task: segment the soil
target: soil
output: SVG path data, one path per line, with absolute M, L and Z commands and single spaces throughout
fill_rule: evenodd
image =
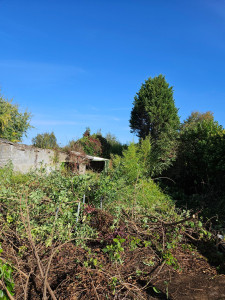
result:
M 104 253 L 103 249 L 111 238 L 119 232 L 121 237 L 131 235 L 142 240 L 143 235 L 131 224 L 120 223 L 118 227 L 113 233 L 110 229 L 113 223 L 113 217 L 100 210 L 95 210 L 92 214 L 91 225 L 98 230 L 100 238 L 88 241 L 87 248 L 75 245 L 72 241 L 61 245 L 55 245 L 55 250 L 49 269 L 47 279 L 56 299 L 69 299 L 73 300 L 84 299 L 159 299 L 188 300 L 192 299 L 203 300 L 218 300 L 225 299 L 225 277 L 224 272 L 218 272 L 218 266 L 209 263 L 209 251 L 205 251 L 207 258 L 203 253 L 200 246 L 193 250 L 187 240 L 186 246 L 178 245 L 170 251 L 177 264 L 169 264 L 162 260 L 152 244 L 151 248 L 141 242 L 132 249 L 124 242 L 124 250 L 121 254 L 121 262 L 111 261 L 108 253 Z M 15 299 L 30 299 L 43 299 L 43 282 L 34 253 L 30 248 L 25 255 L 19 256 L 16 248 L 19 243 L 14 236 L 14 242 L 1 241 L 6 260 L 10 261 L 21 271 L 16 272 L 14 279 L 15 283 Z M 43 269 L 46 270 L 52 250 L 37 244 L 37 248 Z M 211 254 L 218 252 L 215 246 Z M 51 299 L 48 291 L 46 296 Z

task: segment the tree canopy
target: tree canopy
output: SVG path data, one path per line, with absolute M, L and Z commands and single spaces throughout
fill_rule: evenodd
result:
M 12 105 L 12 101 L 13 100 L 9 101 L 6 99 L 0 94 L 0 138 L 3 138 L 13 142 L 21 142 L 24 134 L 26 135 L 27 129 L 31 128 L 30 121 L 30 113 L 26 112 L 23 113 L 19 112 L 19 109 L 17 105 L 13 104 Z
M 139 91 L 134 98 L 133 107 L 131 114 L 130 123 L 131 131 L 137 134 L 141 138 L 145 138 L 149 133 L 153 140 L 157 140 L 162 132 L 168 131 L 168 127 L 177 130 L 179 127 L 179 123 L 178 110 L 175 106 L 173 95 L 173 88 L 169 86 L 165 79 L 164 75 L 159 75 L 159 76 L 152 78 L 151 77 L 147 80 L 142 85 Z
M 169 166 L 176 156 L 176 143 L 177 135 L 180 123 L 178 113 L 178 109 L 176 108 L 173 96 L 173 89 L 166 81 L 164 75 L 159 75 L 159 76 L 152 78 L 151 77 L 142 84 L 141 88 L 134 98 L 133 107 L 131 114 L 130 122 L 131 132 L 136 133 L 138 137 L 144 139 L 149 135 L 152 146 L 152 161 L 150 174 L 153 175 L 159 174 Z
M 33 145 L 36 147 L 47 149 L 53 149 L 58 147 L 57 140 L 55 136 L 54 132 L 50 132 L 52 133 L 47 133 L 39 134 L 34 138 L 32 140 Z

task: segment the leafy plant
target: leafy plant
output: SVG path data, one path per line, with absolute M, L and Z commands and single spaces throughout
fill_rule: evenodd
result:
M 116 236 L 118 237 L 113 239 L 113 244 L 109 245 L 106 246 L 103 250 L 104 253 L 108 253 L 111 261 L 115 261 L 120 263 L 121 265 L 123 262 L 121 256 L 121 255 L 124 250 L 124 247 L 123 249 L 122 245 L 125 241 L 126 240 L 122 238 L 118 236 Z
M 111 282 L 109 284 L 112 290 L 113 295 L 115 295 L 116 290 L 116 286 L 117 286 L 119 282 L 118 278 L 114 276 L 114 277 L 111 278 Z
M 166 264 L 173 267 L 175 270 L 179 268 L 179 265 L 176 258 L 173 256 L 172 252 L 168 251 L 165 251 L 162 256 L 163 256 L 163 258 Z
M 139 247 L 141 243 L 141 239 L 140 239 L 136 237 L 130 237 L 130 250 L 132 251 Z
M 11 294 L 9 295 L 14 295 L 13 291 L 14 287 L 14 284 L 12 274 L 13 270 L 11 266 L 9 264 L 5 263 L 0 259 L 0 281 L 2 281 L 4 286 L 6 287 L 7 291 L 5 290 L 0 290 L 0 299 L 5 300 L 9 299 L 7 292 Z M 1 249 L 1 243 L 0 246 L 0 253 L 4 252 L 3 251 L 2 247 Z
M 143 264 L 147 266 L 150 266 L 151 267 L 155 265 L 155 262 L 151 260 L 145 260 L 144 262 L 143 260 Z

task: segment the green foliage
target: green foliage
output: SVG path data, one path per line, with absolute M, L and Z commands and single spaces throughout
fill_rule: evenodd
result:
M 54 133 L 52 131 L 51 133 L 47 133 L 39 134 L 34 138 L 33 137 L 32 142 L 33 146 L 40 148 L 47 149 L 54 149 L 58 148 L 57 140 Z
M 13 142 L 21 142 L 23 136 L 31 126 L 30 123 L 30 114 L 26 112 L 23 113 L 19 112 L 19 109 L 17 105 L 12 104 L 12 101 L 9 101 L 6 99 L 0 94 L 0 138 L 3 138 Z
M 170 266 L 172 266 L 175 268 L 173 269 L 177 269 L 179 268 L 179 264 L 178 264 L 177 260 L 170 251 L 167 251 L 163 253 L 163 258 L 166 264 Z
M 109 150 L 109 155 L 104 157 L 109 158 L 110 158 L 110 155 L 117 155 L 121 156 L 123 151 L 123 150 L 127 148 L 127 146 L 126 144 L 122 144 L 118 141 L 116 137 L 110 133 L 108 133 L 105 138 L 107 142 Z
M 32 237 L 37 242 L 44 242 L 47 246 L 51 245 L 53 241 L 57 240 L 62 242 L 72 238 L 77 238 L 83 240 L 87 237 L 95 236 L 95 232 L 89 225 L 87 220 L 83 219 L 83 207 L 81 204 L 80 218 L 83 222 L 77 222 L 78 202 L 82 200 L 84 192 L 88 189 L 86 180 L 79 176 L 69 177 L 64 177 L 58 172 L 52 172 L 50 175 L 46 174 L 44 168 L 38 172 L 33 172 L 19 177 L 12 172 L 9 168 L 5 168 L 4 176 L 0 177 L 0 185 L 1 183 L 0 196 L 1 202 L 7 209 L 7 214 L 2 211 L 0 218 L 10 227 L 12 226 L 17 228 L 17 232 L 23 237 L 28 236 L 24 227 L 28 225 L 21 220 L 21 212 L 24 216 L 26 221 L 29 213 Z M 88 182 L 91 186 L 92 181 Z
M 125 207 L 133 210 L 133 213 L 138 213 L 142 211 L 148 210 L 156 215 L 163 216 L 168 219 L 175 214 L 175 208 L 173 203 L 169 197 L 165 195 L 155 183 L 148 176 L 149 152 L 151 152 L 151 146 L 148 138 L 137 144 L 131 143 L 128 147 L 128 149 L 123 151 L 123 156 L 114 156 L 112 163 L 112 168 L 107 176 L 100 176 L 98 182 L 98 190 L 102 192 L 98 192 L 98 198 L 103 197 L 104 208 L 110 210 L 115 216 L 115 214 L 119 215 L 122 209 Z M 95 197 L 96 199 L 97 193 Z
M 108 253 L 111 261 L 119 262 L 121 265 L 123 262 L 121 256 L 122 252 L 124 252 L 124 247 L 123 249 L 122 245 L 125 241 L 125 239 L 120 237 L 121 236 L 116 236 L 118 237 L 113 239 L 113 244 L 107 245 L 103 250 L 104 253 Z
M 148 137 L 144 140 L 141 140 L 140 144 L 136 144 L 133 142 L 129 145 L 127 149 L 123 151 L 123 156 L 121 157 L 117 155 L 114 157 L 113 162 L 114 169 L 130 183 L 132 183 L 136 182 L 139 178 L 143 178 L 144 176 L 148 175 L 149 164 L 150 160 L 149 158 L 151 151 L 151 147 L 150 140 Z
M 204 240 L 210 238 L 202 223 L 201 219 L 190 218 L 190 212 L 185 211 L 177 213 L 174 204 L 146 174 L 146 166 L 149 162 L 148 156 L 151 151 L 150 139 L 144 139 L 139 145 L 131 144 L 124 152 L 123 157 L 115 156 L 112 167 L 107 175 L 90 173 L 78 176 L 70 175 L 65 176 L 59 172 L 46 173 L 44 169 L 24 175 L 13 172 L 11 164 L 0 171 L 0 206 L 5 208 L 0 210 L 0 227 L 9 232 L 15 231 L 21 242 L 27 241 L 28 216 L 30 221 L 31 234 L 35 244 L 40 246 L 48 252 L 48 247 L 56 247 L 67 241 L 73 240 L 77 247 L 82 247 L 83 259 L 77 262 L 84 268 L 99 269 L 104 269 L 101 264 L 104 260 L 99 253 L 104 254 L 114 263 L 122 264 L 127 251 L 134 251 L 139 254 L 141 248 L 152 247 L 152 255 L 144 257 L 141 262 L 151 270 L 157 266 L 159 262 L 168 264 L 174 268 L 180 268 L 176 259 L 176 247 L 185 241 L 185 233 Z M 107 284 L 114 295 L 121 288 L 122 276 L 119 280 L 112 272 Z M 18 254 L 20 258 L 28 251 L 30 244 L 18 244 Z M 94 207 L 99 207 L 100 199 L 103 199 L 103 206 L 107 213 Z M 144 271 L 137 269 L 136 276 L 148 276 Z M 87 205 L 82 203 L 84 193 L 86 197 Z M 113 213 L 113 218 L 108 218 L 109 213 Z
M 119 284 L 119 279 L 118 278 L 114 276 L 114 277 L 111 278 L 111 280 L 110 284 L 109 284 L 112 291 L 113 295 L 115 295 L 117 285 Z
M 102 154 L 102 146 L 100 141 L 95 134 L 93 135 L 90 134 L 90 129 L 88 128 L 84 133 L 82 138 L 77 140 L 77 141 L 72 140 L 66 148 L 68 149 L 66 150 L 71 150 L 80 152 L 84 152 L 86 154 L 94 156 L 101 156 Z
M 130 237 L 130 250 L 132 251 L 139 247 L 141 242 L 141 240 L 139 238 L 135 237 Z
M 122 155 L 122 150 L 127 147 L 125 146 L 127 145 L 122 145 L 116 138 L 116 137 L 109 133 L 104 138 L 102 135 L 100 130 L 99 132 L 92 134 L 91 135 L 90 128 L 87 128 L 83 135 L 83 137 L 75 141 L 75 140 L 70 141 L 69 145 L 65 147 L 67 151 L 68 150 L 72 150 L 80 152 L 84 152 L 86 154 L 94 156 L 101 156 L 105 158 L 109 158 L 113 154 Z
M 9 264 L 5 263 L 0 259 L 0 279 L 4 284 L 6 287 L 6 288 L 11 295 L 14 295 L 13 291 L 14 287 L 14 284 L 12 274 L 13 270 L 11 266 Z M 9 299 L 5 290 L 0 290 L 0 298 L 1 300 L 5 300 Z M 0 243 L 0 255 L 3 251 L 3 250 Z
M 173 90 L 166 81 L 164 76 L 160 75 L 159 76 L 152 78 L 151 77 L 142 84 L 141 88 L 135 97 L 133 104 L 134 106 L 131 112 L 130 125 L 131 131 L 137 134 L 140 138 L 144 139 L 148 136 L 150 136 L 152 147 L 150 171 L 151 175 L 156 175 L 162 173 L 162 171 L 169 167 L 176 156 L 176 146 L 177 132 L 179 128 L 179 124 L 178 110 L 175 106 L 173 95 Z
M 213 114 L 209 112 L 203 113 L 194 112 L 182 125 L 180 133 L 180 141 L 178 151 L 178 158 L 174 169 L 175 177 L 174 177 L 179 186 L 185 189 L 186 193 L 199 193 L 206 192 L 215 187 L 217 190 L 223 187 L 224 180 L 225 162 L 224 156 L 225 150 L 225 130 L 214 119 Z

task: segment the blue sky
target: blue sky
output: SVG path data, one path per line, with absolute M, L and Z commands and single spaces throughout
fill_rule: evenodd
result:
M 33 129 L 28 132 L 28 137 L 22 141 L 30 144 L 32 138 L 38 133 L 54 131 L 59 143 L 65 145 L 72 139 L 81 137 L 86 127 L 90 127 L 92 133 L 100 129 L 104 135 L 110 131 L 123 143 L 131 141 L 135 136 L 130 133 L 129 120 L 134 96 L 144 81 L 161 73 L 174 88 L 174 96 L 181 120 L 186 119 L 194 109 L 203 112 L 210 110 L 221 125 L 225 126 L 224 110 L 225 106 L 225 0 L 219 0 L 156 0 L 94 0 L 76 1 L 40 0 L 36 1 L 0 0 L 0 42 L 0 84 L 3 95 L 9 99 L 13 98 L 22 110 L 26 109 L 31 112 Z

